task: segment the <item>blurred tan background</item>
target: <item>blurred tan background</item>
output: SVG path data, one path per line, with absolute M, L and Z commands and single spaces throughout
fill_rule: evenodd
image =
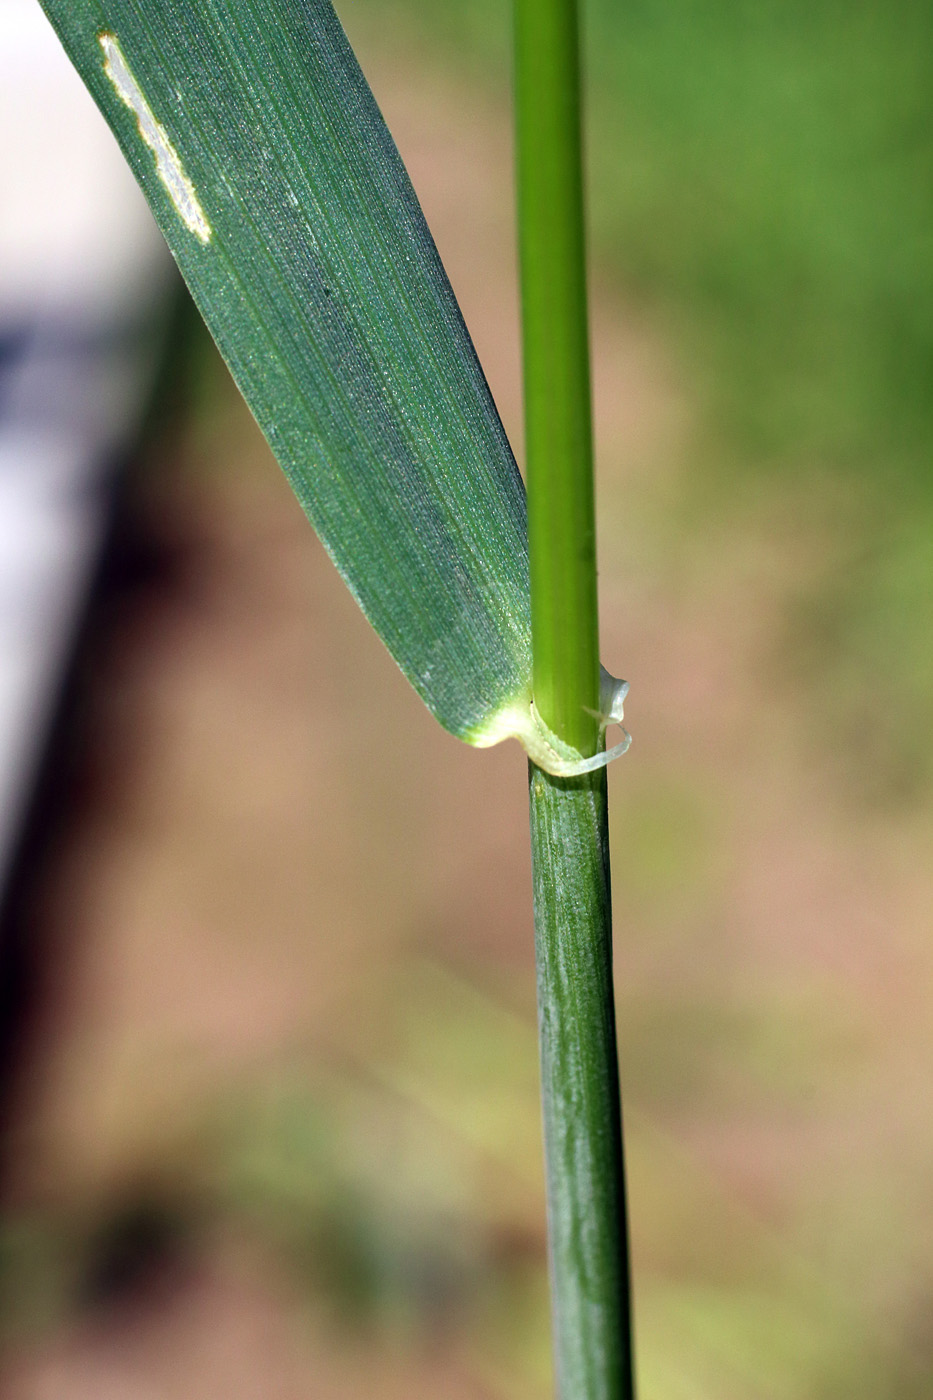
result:
M 630 681 L 631 752 L 611 770 L 617 985 L 630 1181 L 639 1385 L 644 1400 L 825 1400 L 933 1395 L 933 985 L 929 618 L 933 560 L 928 391 L 930 193 L 913 182 L 932 141 L 924 62 L 901 9 L 717 5 L 703 14 L 684 0 L 667 13 L 641 3 L 624 19 L 592 6 L 593 333 L 604 661 Z M 34 906 L 35 925 L 55 951 L 6 1137 L 2 1394 L 13 1400 L 406 1396 L 529 1400 L 550 1390 L 524 758 L 517 746 L 474 753 L 436 728 L 354 608 L 205 337 L 188 324 L 174 351 L 173 387 L 140 453 L 125 518 L 139 560 L 98 619 L 82 698 L 78 770 Z M 411 5 L 348 4 L 340 10 L 419 193 L 514 445 L 522 444 L 505 19 L 480 3 L 428 14 Z

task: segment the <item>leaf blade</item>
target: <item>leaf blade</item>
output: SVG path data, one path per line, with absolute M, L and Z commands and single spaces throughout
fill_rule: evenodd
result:
M 530 701 L 530 633 L 524 490 L 488 388 L 407 174 L 328 0 L 200 0 L 197 5 L 145 6 L 137 0 L 42 0 L 45 9 L 125 151 L 214 338 L 326 549 L 391 653 L 442 725 L 460 737 L 482 743 L 497 715 L 524 711 Z M 210 233 L 203 239 L 181 210 L 168 168 L 174 155 Z M 106 70 L 115 46 L 152 122 Z

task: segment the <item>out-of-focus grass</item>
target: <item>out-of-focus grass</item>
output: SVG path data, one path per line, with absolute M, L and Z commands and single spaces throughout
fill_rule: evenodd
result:
M 663 302 L 685 333 L 693 362 L 701 365 L 718 421 L 748 458 L 809 466 L 814 463 L 925 473 L 933 416 L 928 386 L 933 353 L 933 192 L 926 177 L 933 155 L 933 13 L 906 1 L 843 6 L 831 0 L 720 0 L 702 4 L 692 0 L 638 0 L 630 5 L 595 4 L 591 24 L 594 94 L 591 192 L 598 250 L 618 267 L 626 283 Z
M 437 964 L 415 961 L 399 966 L 385 1024 L 348 1027 L 337 1063 L 293 1053 L 204 1102 L 194 1136 L 174 1142 L 150 1168 L 165 1219 L 178 1242 L 230 1232 L 281 1261 L 299 1296 L 357 1347 L 451 1348 L 486 1391 L 505 1400 L 529 1400 L 551 1386 L 534 1023 L 505 1000 Z M 749 1035 L 761 1035 L 753 1015 L 683 1014 L 636 1005 L 625 1010 L 623 1050 L 645 1102 L 628 1105 L 629 1166 L 637 1212 L 634 1222 L 640 1384 L 658 1400 L 753 1395 L 795 1400 L 803 1396 L 920 1396 L 918 1370 L 898 1338 L 891 1343 L 773 1230 L 722 1185 L 660 1122 L 669 1103 L 657 1085 L 678 1080 L 677 1056 L 696 1061 L 693 1113 L 709 1111 L 727 1060 L 746 1061 Z M 126 1257 L 126 1222 L 140 1217 L 140 1206 L 127 1196 L 128 1212 L 108 1196 L 55 1219 L 7 1219 L 0 1241 L 7 1263 L 35 1287 L 2 1314 L 8 1331 L 48 1328 L 88 1298 L 88 1281 L 112 1276 L 114 1262 L 150 1262 L 149 1238 Z M 652 1079 L 638 1062 L 639 1041 L 652 1018 L 667 1046 Z M 748 1101 L 792 1108 L 800 1096 L 795 1086 L 753 1085 Z M 773 1026 L 777 1059 L 803 1024 L 800 1014 Z M 826 1039 L 814 1011 L 808 1036 Z

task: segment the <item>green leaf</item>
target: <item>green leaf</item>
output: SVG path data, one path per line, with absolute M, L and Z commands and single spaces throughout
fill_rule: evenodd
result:
M 41 0 L 46 11 L 125 152 L 205 320 L 311 522 L 351 590 L 399 665 L 443 726 L 466 740 L 484 745 L 526 729 L 534 736 L 525 501 L 523 486 L 476 355 L 406 172 L 329 0 Z

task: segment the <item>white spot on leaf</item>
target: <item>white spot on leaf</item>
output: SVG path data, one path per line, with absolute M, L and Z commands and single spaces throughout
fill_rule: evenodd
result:
M 186 175 L 179 157 L 162 126 L 156 119 L 128 65 L 116 37 L 107 33 L 98 36 L 105 57 L 104 70 L 124 104 L 134 112 L 142 139 L 155 155 L 156 170 L 177 212 L 188 229 L 205 245 L 210 241 L 212 232 L 198 199 L 193 185 Z

